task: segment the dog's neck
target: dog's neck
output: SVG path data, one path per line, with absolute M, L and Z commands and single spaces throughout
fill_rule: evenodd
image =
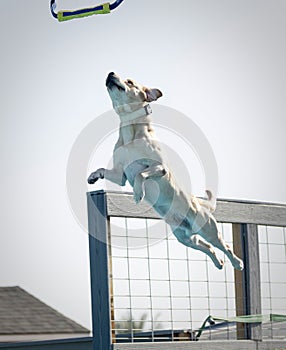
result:
M 120 112 L 119 116 L 121 121 L 121 126 L 123 126 L 138 123 L 148 123 L 150 122 L 150 118 L 149 116 L 152 112 L 152 110 L 149 104 L 147 104 L 132 112 L 128 113 L 121 114 Z

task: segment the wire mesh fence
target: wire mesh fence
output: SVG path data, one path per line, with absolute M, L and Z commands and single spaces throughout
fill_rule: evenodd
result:
M 262 311 L 263 314 L 286 314 L 286 227 L 258 226 L 259 240 L 260 262 L 261 284 L 261 289 Z M 286 339 L 286 322 L 270 322 L 262 325 L 263 339 Z
M 136 341 L 146 339 L 155 341 L 172 340 L 189 340 L 194 338 L 195 333 L 201 326 L 204 320 L 211 314 L 226 318 L 236 315 L 235 296 L 235 285 L 233 268 L 228 260 L 224 259 L 225 265 L 223 270 L 216 269 L 211 261 L 202 253 L 186 247 L 179 243 L 173 235 L 167 225 L 162 221 L 147 219 L 111 218 L 111 245 L 113 304 L 113 340 Z M 228 326 L 223 329 L 209 328 L 202 338 L 212 339 L 212 337 L 223 339 L 235 339 L 236 335 Z M 222 233 L 228 244 L 232 245 L 232 224 L 220 224 Z

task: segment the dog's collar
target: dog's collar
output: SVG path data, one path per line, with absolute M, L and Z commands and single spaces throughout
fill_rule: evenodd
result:
M 148 104 L 146 104 L 146 105 L 139 109 L 133 112 L 123 115 L 120 116 L 121 121 L 121 125 L 135 124 L 133 123 L 136 121 L 141 122 L 148 121 L 146 117 L 148 117 L 152 112 L 151 106 Z

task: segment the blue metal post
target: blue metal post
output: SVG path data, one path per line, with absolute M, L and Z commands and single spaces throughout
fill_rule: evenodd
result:
M 110 305 L 108 258 L 108 251 L 109 247 L 108 242 L 108 230 L 107 215 L 106 196 L 104 191 L 99 191 L 95 192 L 87 193 L 88 211 L 89 239 L 90 261 L 91 286 L 92 306 L 93 340 L 93 350 L 111 350 Z

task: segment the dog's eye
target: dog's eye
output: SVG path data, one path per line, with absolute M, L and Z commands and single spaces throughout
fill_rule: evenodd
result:
M 126 82 L 131 85 L 134 85 L 133 81 L 129 79 L 126 81 Z

